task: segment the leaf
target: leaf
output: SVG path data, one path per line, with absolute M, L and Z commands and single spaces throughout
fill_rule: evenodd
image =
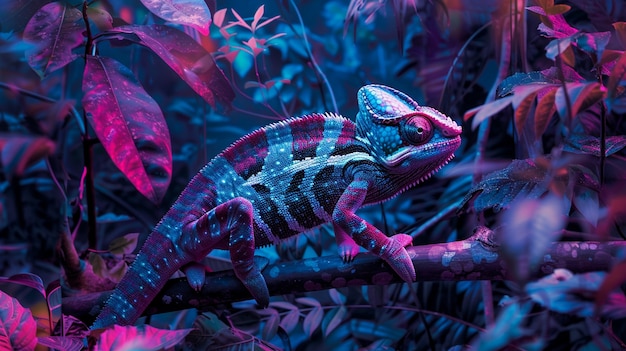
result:
M 473 187 L 463 200 L 463 206 L 468 203 L 471 199 L 474 199 L 474 209 L 478 212 L 483 211 L 488 208 L 492 208 L 496 211 L 509 207 L 512 202 L 519 198 L 535 199 L 544 194 L 548 189 L 545 181 L 547 174 L 547 170 L 539 166 L 531 159 L 524 160 L 513 160 L 506 168 L 488 174 L 477 184 Z
M 204 0 L 140 0 L 149 11 L 163 19 L 173 23 L 180 24 L 192 27 L 206 37 L 209 33 L 209 28 L 211 21 L 211 14 L 209 8 Z
M 0 290 L 0 349 L 4 350 L 25 351 L 29 351 L 34 350 L 37 343 L 37 339 L 36 335 L 37 329 L 37 325 L 30 311 L 22 306 L 18 300 Z
M 227 11 L 227 9 L 220 9 L 213 14 L 213 23 L 219 28 L 221 28 L 223 24 L 224 19 Z
M 109 30 L 113 28 L 113 19 L 109 12 L 103 9 L 95 7 L 88 7 L 86 11 L 89 19 L 91 19 L 100 31 L 105 31 Z
M 541 138 L 554 114 L 556 112 L 555 97 L 558 87 L 554 86 L 549 88 L 548 92 L 543 95 L 539 94 L 537 105 L 535 109 L 534 122 L 535 123 L 534 128 L 535 137 L 537 140 Z
M 342 305 L 335 308 L 328 312 L 324 317 L 322 323 L 322 330 L 325 337 L 328 337 L 343 321 L 347 311 L 346 307 Z
M 21 32 L 33 15 L 45 5 L 52 0 L 2 0 L 0 3 L 0 14 L 4 14 L 0 23 L 0 32 L 9 32 L 13 31 L 17 32 Z
M 599 287 L 595 297 L 594 314 L 599 315 L 605 308 L 605 303 L 611 300 L 611 295 L 618 291 L 621 285 L 626 282 L 626 261 L 623 260 L 613 266 L 611 270 L 603 280 Z M 622 306 L 623 309 L 626 309 L 626 306 Z
M 579 112 L 584 110 L 601 100 L 604 96 L 605 88 L 597 82 L 589 82 L 583 83 L 575 82 L 566 83 L 567 93 L 569 96 L 569 101 L 571 102 L 571 118 L 575 117 Z M 567 110 L 567 102 L 565 98 L 565 93 L 563 87 L 560 87 L 557 91 L 555 97 L 555 104 L 558 112 L 562 119 L 566 120 L 570 119 L 570 115 Z
M 624 77 L 626 73 L 626 53 L 622 53 L 622 54 L 616 62 L 610 74 L 607 85 L 607 99 L 606 103 L 609 110 L 612 110 L 612 105 L 615 98 L 618 94 L 618 86 Z
M 506 261 L 509 272 L 516 281 L 525 282 L 538 267 L 552 242 L 558 239 L 565 224 L 564 218 L 567 214 L 564 208 L 562 198 L 549 193 L 546 197 L 539 199 L 520 199 L 512 203 L 509 208 L 500 219 L 501 228 L 498 232 L 498 241 L 501 245 L 501 249 L 503 256 Z
M 271 312 L 263 328 L 262 333 L 262 338 L 265 340 L 269 340 L 273 338 L 276 334 L 280 323 L 280 316 L 276 310 L 270 309 Z
M 601 153 L 600 150 L 600 139 L 595 137 L 583 134 L 574 134 L 570 135 L 564 148 L 564 151 L 572 152 L 580 154 L 590 154 L 600 158 Z M 626 145 L 626 136 L 610 136 L 605 139 L 605 145 L 606 149 L 605 156 L 607 157 L 623 149 Z
M 96 351 L 106 351 L 115 349 L 124 350 L 157 350 L 171 348 L 181 343 L 184 339 L 193 329 L 165 330 L 155 328 L 149 325 L 144 325 L 139 327 L 114 325 L 112 329 L 108 329 L 101 333 L 98 341 L 94 349 Z
M 5 277 L 0 277 L 0 282 L 4 282 L 22 285 L 32 288 L 38 291 L 43 297 L 47 297 L 46 291 L 44 287 L 42 279 L 38 276 L 34 274 L 30 273 L 20 273 L 7 278 Z
M 554 273 L 541 279 L 536 282 L 527 284 L 525 288 L 532 300 L 549 309 L 561 313 L 566 313 L 576 315 L 582 317 L 593 317 L 595 314 L 595 298 L 597 295 L 601 284 L 606 280 L 607 272 L 593 272 L 581 274 L 573 274 L 569 271 L 564 269 L 556 269 Z M 626 318 L 626 298 L 622 292 L 618 290 L 612 290 L 606 295 L 605 303 L 599 311 L 600 318 L 617 319 Z
M 253 33 L 256 31 L 257 27 L 257 25 L 262 17 L 263 17 L 264 11 L 264 5 L 261 5 L 256 11 L 252 22 L 251 25 L 251 29 Z
M 582 188 L 574 197 L 572 200 L 573 203 L 578 210 L 583 216 L 593 227 L 597 227 L 599 216 L 600 218 L 600 208 L 599 201 L 598 192 L 590 189 Z
M 39 344 L 53 349 L 67 351 L 79 351 L 83 349 L 83 337 L 67 336 L 47 336 L 45 337 L 39 337 L 38 340 Z
M 611 24 L 614 27 L 616 36 L 620 44 L 623 49 L 626 49 L 626 22 L 615 22 Z
M 537 95 L 537 90 L 524 97 L 522 101 L 520 102 L 515 110 L 514 117 L 515 125 L 518 135 L 522 135 L 530 109 L 533 103 L 535 98 Z
M 476 113 L 472 122 L 472 128 L 474 129 L 480 125 L 483 121 L 499 112 L 511 104 L 513 100 L 513 96 L 508 96 L 501 99 L 496 100 L 490 103 L 480 106 L 465 113 L 464 118 L 466 120 L 470 118 L 473 113 Z
M 251 31 L 252 31 L 252 29 L 238 13 L 233 9 L 231 9 L 231 10 L 236 18 L 238 22 L 234 22 L 234 24 L 241 26 Z
M 304 305 L 312 307 L 321 307 L 321 305 L 319 301 L 313 298 L 307 297 L 302 297 L 300 298 L 296 298 L 296 302 L 297 302 Z
M 160 108 L 154 100 L 142 87 L 130 70 L 114 59 L 88 55 L 83 81 L 84 96 L 82 101 L 90 122 L 103 146 L 115 164 L 130 181 L 139 192 L 154 203 L 159 203 L 171 181 L 172 157 L 169 131 Z
M 140 39 L 138 40 L 133 36 L 126 36 L 126 39 L 136 42 L 149 48 L 157 55 L 175 72 L 198 94 L 214 108 L 216 100 L 229 107 L 235 95 L 229 82 L 210 54 L 199 44 L 186 34 L 176 29 L 160 25 L 129 25 L 115 28 L 110 32 L 116 32 L 135 35 Z
M 500 350 L 522 336 L 529 334 L 530 330 L 524 327 L 524 322 L 530 309 L 531 304 L 525 304 L 521 306 L 517 303 L 512 303 L 505 307 L 500 313 L 494 324 L 490 325 L 484 333 L 480 333 L 478 337 L 474 342 L 472 346 L 475 350 L 488 351 L 492 351 Z
M 81 12 L 77 9 L 55 2 L 46 5 L 39 10 L 30 20 L 26 26 L 24 33 L 24 40 L 35 45 L 32 49 L 27 50 L 26 55 L 29 64 L 34 71 L 43 79 L 50 73 L 65 66 L 80 56 L 71 51 L 82 44 L 84 39 L 82 33 L 84 29 L 81 21 L 82 17 Z
M 55 149 L 55 143 L 51 140 L 45 137 L 24 136 L 14 135 L 0 135 L 0 153 L 3 170 L 9 179 L 16 177 L 21 177 L 24 173 L 26 169 L 42 159 L 53 154 Z
M 110 242 L 109 246 L 109 250 L 112 254 L 119 255 L 125 255 L 130 254 L 136 249 L 139 233 L 131 233 L 115 239 Z
M 303 323 L 303 328 L 304 334 L 310 337 L 317 329 L 319 327 L 323 317 L 323 309 L 319 306 L 313 308 L 306 316 Z

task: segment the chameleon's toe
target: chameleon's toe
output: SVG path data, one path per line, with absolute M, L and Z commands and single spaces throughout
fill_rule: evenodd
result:
M 241 280 L 244 285 L 254 298 L 260 306 L 266 308 L 269 304 L 269 300 L 270 298 L 268 288 L 264 278 L 260 272 L 256 271 L 257 272 L 250 272 L 247 278 Z
M 391 239 L 396 241 L 403 247 L 405 247 L 413 244 L 413 240 L 412 236 L 405 234 L 396 234 L 391 237 Z
M 387 246 L 381 254 L 381 256 L 404 281 L 409 282 L 415 281 L 416 277 L 415 267 L 407 251 L 404 246 L 406 245 L 407 237 L 411 238 L 410 236 L 403 234 L 398 234 L 390 238 Z
M 344 243 L 338 246 L 338 248 L 339 254 L 342 259 L 343 262 L 346 263 L 352 262 L 357 254 L 359 253 L 359 249 L 358 245 L 349 243 Z
M 201 291 L 205 281 L 205 268 L 202 264 L 195 262 L 191 262 L 183 267 L 181 270 L 185 273 L 188 282 L 191 288 L 197 292 Z

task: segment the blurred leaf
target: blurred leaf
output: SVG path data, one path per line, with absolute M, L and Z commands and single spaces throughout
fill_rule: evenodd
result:
M 299 320 L 300 316 L 300 312 L 298 308 L 292 304 L 287 302 L 279 301 L 270 302 L 270 307 L 277 307 L 285 309 L 289 311 L 288 313 L 284 315 L 279 324 L 282 329 L 289 335 L 298 325 Z
M 574 275 L 570 271 L 563 269 L 556 269 L 554 273 L 541 279 L 536 282 L 527 284 L 525 290 L 534 301 L 551 310 L 561 313 L 573 314 L 582 317 L 593 317 L 595 310 L 595 298 L 601 285 L 608 273 L 602 272 L 594 272 Z M 604 291 L 605 297 L 604 304 L 599 312 L 599 316 L 603 318 L 614 319 L 626 318 L 626 298 L 621 291 L 613 290 L 608 293 Z
M 94 56 L 88 56 L 83 81 L 83 104 L 90 122 L 103 146 L 115 164 L 131 182 L 139 192 L 154 203 L 159 203 L 171 181 L 172 158 L 169 132 L 162 113 L 156 102 L 142 87 L 130 70 L 114 59 Z
M 88 18 L 92 20 L 96 26 L 100 31 L 105 31 L 109 30 L 113 28 L 113 19 L 109 12 L 101 8 L 95 7 L 88 7 L 86 11 Z
M 571 134 L 566 141 L 567 142 L 564 148 L 565 151 L 581 154 L 589 154 L 600 158 L 600 139 L 595 137 L 583 134 Z M 621 136 L 610 136 L 605 139 L 605 143 L 606 151 L 605 156 L 607 157 L 623 149 L 626 145 L 626 136 L 619 135 Z
M 30 311 L 22 306 L 18 300 L 8 295 L 0 290 L 0 349 L 4 350 L 25 351 L 30 351 L 34 350 L 37 343 L 37 339 L 36 335 L 37 329 L 37 325 Z
M 265 324 L 262 330 L 262 338 L 265 340 L 269 340 L 273 338 L 276 334 L 280 323 L 280 317 L 277 311 L 273 309 L 266 309 L 270 311 L 269 317 L 265 322 Z
M 505 307 L 499 314 L 494 324 L 490 326 L 484 333 L 480 333 L 478 338 L 473 342 L 472 347 L 477 350 L 486 351 L 494 351 L 503 349 L 506 346 L 513 343 L 517 339 L 530 333 L 523 323 L 525 321 L 531 306 L 530 304 L 525 304 L 521 306 L 517 303 L 512 303 Z
M 547 89 L 548 92 L 542 95 L 541 92 L 539 93 L 537 105 L 535 109 L 534 121 L 535 123 L 534 128 L 535 138 L 540 139 L 543 134 L 546 130 L 549 123 L 552 117 L 556 111 L 555 96 L 558 88 L 557 86 L 553 86 Z
M 605 88 L 597 82 L 588 82 L 584 83 L 574 82 L 566 83 L 567 93 L 569 96 L 569 100 L 571 103 L 571 118 L 575 117 L 579 112 L 583 111 L 601 100 L 604 96 Z M 569 119 L 570 117 L 567 110 L 568 107 L 566 102 L 564 89 L 561 86 L 557 91 L 555 97 L 555 102 L 557 110 L 562 119 Z
M 511 104 L 513 100 L 513 96 L 508 96 L 472 109 L 466 112 L 464 116 L 464 120 L 467 120 L 473 116 L 472 127 L 474 129 L 480 125 L 483 121 L 499 112 Z
M 136 249 L 139 233 L 131 233 L 115 239 L 110 242 L 109 246 L 109 250 L 112 254 L 119 255 L 125 255 L 130 254 Z
M 149 11 L 167 21 L 192 27 L 199 31 L 202 35 L 207 36 L 209 33 L 209 28 L 211 21 L 211 14 L 209 8 L 204 0 L 140 0 Z
M 622 49 L 626 49 L 626 22 L 615 22 L 611 24 L 614 27 L 616 36 L 622 48 Z
M 537 92 L 532 92 L 523 99 L 515 110 L 514 116 L 515 126 L 518 135 L 522 135 L 530 109 L 537 95 Z
M 605 308 L 605 304 L 612 300 L 611 295 L 620 291 L 620 286 L 626 282 L 626 261 L 621 261 L 613 266 L 598 288 L 595 298 L 594 313 L 598 316 Z M 626 303 L 620 307 L 626 311 Z
M 221 28 L 223 24 L 224 19 L 227 11 L 227 9 L 220 9 L 213 14 L 213 23 L 219 28 Z
M 149 48 L 157 55 L 173 70 L 199 95 L 214 108 L 216 100 L 227 106 L 231 103 L 235 95 L 229 82 L 222 71 L 216 64 L 212 56 L 199 44 L 186 34 L 176 29 L 161 25 L 130 25 L 115 28 L 110 32 L 117 32 L 127 34 L 126 39 L 136 42 Z
M 38 343 L 49 348 L 57 350 L 70 351 L 79 351 L 83 349 L 83 337 L 71 336 L 48 336 L 44 337 L 38 337 Z
M 599 199 L 597 191 L 585 188 L 581 188 L 576 194 L 572 200 L 573 203 L 586 220 L 593 226 L 596 227 L 600 216 L 600 208 Z
M 22 176 L 26 169 L 42 159 L 53 154 L 55 149 L 55 143 L 50 139 L 43 137 L 12 135 L 0 135 L 0 155 L 4 172 L 9 179 Z
M 301 298 L 296 298 L 296 302 L 297 302 L 304 305 L 312 307 L 321 307 L 321 305 L 319 301 L 313 298 L 309 297 L 299 297 Z
M 2 15 L 2 20 L 0 23 L 0 32 L 8 32 L 12 31 L 21 32 L 34 14 L 46 4 L 53 0 L 2 0 L 0 3 L 0 15 Z
M 323 317 L 323 309 L 319 306 L 313 308 L 306 316 L 303 323 L 303 328 L 305 336 L 311 337 L 312 335 L 317 329 L 319 327 Z
M 43 80 L 50 73 L 63 67 L 80 56 L 71 51 L 80 46 L 84 40 L 82 33 L 84 29 L 81 12 L 77 9 L 55 2 L 46 5 L 39 10 L 31 19 L 26 26 L 24 33 L 24 40 L 35 45 L 34 47 L 26 52 L 29 64 Z
M 322 330 L 324 337 L 328 337 L 344 320 L 347 311 L 346 307 L 342 305 L 335 308 L 329 311 L 324 317 L 322 323 Z
M 609 110 L 613 110 L 612 109 L 613 100 L 619 95 L 618 91 L 618 87 L 623 78 L 626 73 L 626 53 L 622 53 L 622 54 L 616 62 L 613 68 L 610 73 L 606 89 L 607 91 L 607 99 L 606 103 Z
M 525 282 L 538 267 L 543 260 L 545 253 L 554 241 L 558 240 L 565 223 L 564 219 L 566 215 L 563 204 L 563 198 L 550 194 L 540 199 L 523 199 L 513 202 L 501 218 L 498 234 L 501 250 L 509 271 L 515 281 Z
M 34 289 L 38 291 L 43 297 L 47 297 L 46 291 L 44 287 L 42 279 L 38 276 L 30 273 L 20 273 L 7 278 L 5 277 L 0 277 L 0 282 L 5 282 L 17 284 L 29 287 Z
M 96 351 L 107 351 L 115 349 L 136 350 L 157 350 L 171 348 L 181 343 L 184 339 L 193 329 L 165 330 L 155 328 L 149 325 L 145 325 L 137 327 L 133 326 L 124 326 L 114 325 L 113 328 L 108 329 L 101 333 L 98 341 L 94 349 Z
M 493 208 L 497 211 L 502 208 L 506 208 L 516 199 L 521 199 L 525 198 L 532 199 L 537 198 L 546 192 L 548 188 L 546 182 L 547 170 L 535 164 L 535 160 L 528 159 L 524 160 L 513 160 L 506 168 L 491 173 L 484 176 L 482 181 L 475 185 L 465 197 L 463 201 L 463 206 L 474 197 L 474 207 L 475 211 L 479 212 L 489 208 Z

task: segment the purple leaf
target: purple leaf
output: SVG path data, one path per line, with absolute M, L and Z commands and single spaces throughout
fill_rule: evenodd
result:
M 43 282 L 39 276 L 29 273 L 21 273 L 12 276 L 8 278 L 0 277 L 0 282 L 7 282 L 27 286 L 36 290 L 40 292 L 43 297 L 47 297 L 46 292 L 44 287 Z
M 565 98 L 565 90 L 561 86 L 557 91 L 555 97 L 555 103 L 557 111 L 563 120 L 569 119 L 571 112 L 571 117 L 575 117 L 580 112 L 586 109 L 599 101 L 604 97 L 606 89 L 603 86 L 596 82 L 586 82 L 582 83 L 578 82 L 566 83 L 567 93 L 569 96 L 569 100 L 571 103 L 571 110 L 569 114 L 567 101 Z
M 10 178 L 15 177 L 20 177 L 28 167 L 40 160 L 50 155 L 54 152 L 55 148 L 54 142 L 44 137 L 40 137 L 13 135 L 7 136 L 0 136 L 0 158 L 4 172 Z
M 573 134 L 567 139 L 567 143 L 564 148 L 565 151 L 581 154 L 590 154 L 600 158 L 600 139 L 595 137 L 583 134 Z M 605 156 L 607 157 L 623 149 L 626 145 L 626 136 L 611 136 L 606 138 L 605 142 L 606 150 Z
M 23 30 L 29 20 L 42 6 L 52 1 L 50 0 L 2 0 L 0 3 L 0 13 L 2 16 L 2 20 L 0 23 L 0 31 L 4 32 L 15 31 L 19 32 Z
M 344 320 L 347 310 L 345 306 L 341 305 L 333 309 L 327 313 L 322 322 L 322 330 L 325 337 L 328 337 Z
M 323 317 L 323 309 L 319 306 L 313 308 L 306 316 L 303 322 L 303 328 L 304 334 L 310 337 L 317 329 L 319 327 Z
M 114 59 L 88 55 L 83 82 L 83 106 L 89 114 L 89 120 L 103 146 L 115 164 L 138 190 L 143 195 L 153 202 L 158 203 L 166 191 L 171 179 L 172 165 L 172 158 L 169 131 L 160 108 L 135 78 L 130 70 Z
M 502 252 L 513 278 L 518 281 L 526 281 L 542 261 L 545 253 L 554 240 L 558 239 L 565 223 L 564 218 L 566 214 L 563 204 L 563 199 L 551 194 L 541 199 L 522 199 L 511 204 L 510 208 L 501 218 L 501 228 L 498 233 Z
M 66 351 L 79 351 L 83 349 L 83 338 L 74 336 L 49 336 L 45 337 L 39 337 L 38 340 L 39 344 L 46 346 L 52 349 L 56 349 Z
M 200 45 L 187 35 L 176 29 L 161 25 L 142 26 L 136 25 L 131 25 L 114 28 L 111 32 L 116 32 L 136 35 L 139 39 L 137 41 L 132 35 L 125 38 L 136 42 L 149 48 L 156 54 L 186 82 L 190 87 L 213 107 L 216 99 L 228 107 L 234 98 L 234 93 L 230 84 L 222 71 L 216 64 L 212 56 Z
M 17 299 L 13 298 L 0 290 L 0 350 L 28 351 L 34 350 L 37 343 L 37 339 L 36 335 L 37 329 L 37 325 L 30 311 L 22 306 Z
M 209 28 L 211 21 L 211 13 L 205 1 L 203 0 L 140 0 L 149 11 L 167 21 L 193 27 L 206 37 L 209 32 Z
M 526 291 L 534 301 L 551 310 L 556 312 L 573 314 L 583 317 L 593 317 L 595 310 L 595 298 L 598 291 L 607 274 L 606 272 L 594 272 L 574 275 L 570 271 L 563 269 L 557 269 L 554 273 L 534 283 L 527 284 Z M 617 290 L 614 290 L 606 294 L 604 304 L 600 312 L 601 318 L 618 319 L 626 317 L 626 298 L 622 292 Z
M 32 17 L 26 26 L 24 34 L 24 39 L 36 46 L 26 52 L 29 64 L 39 75 L 43 79 L 50 73 L 65 66 L 80 56 L 71 51 L 83 43 L 83 37 L 82 32 L 84 29 L 81 12 L 77 9 L 54 2 L 44 6 Z

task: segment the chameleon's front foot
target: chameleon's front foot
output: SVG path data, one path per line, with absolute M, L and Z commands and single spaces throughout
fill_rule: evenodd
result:
M 414 265 L 405 247 L 412 244 L 412 237 L 406 234 L 397 234 L 391 237 L 390 236 L 388 243 L 381 248 L 380 257 L 387 262 L 396 273 L 405 281 L 410 283 L 416 280 L 416 274 Z

